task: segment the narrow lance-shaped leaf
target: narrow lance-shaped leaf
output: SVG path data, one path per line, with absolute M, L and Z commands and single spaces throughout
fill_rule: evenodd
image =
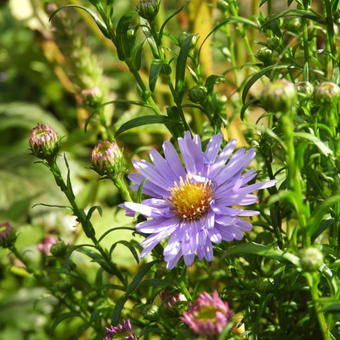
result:
M 163 65 L 163 64 L 162 60 L 158 59 L 154 59 L 152 62 L 149 75 L 149 86 L 151 91 L 153 92 L 155 88 L 158 77 L 162 69 Z
M 164 125 L 171 124 L 176 124 L 176 121 L 171 120 L 169 117 L 165 116 L 154 116 L 156 115 L 148 116 L 150 115 L 146 116 L 138 117 L 127 122 L 122 125 L 118 130 L 115 135 L 116 136 L 117 136 L 126 131 L 133 128 L 140 126 L 151 124 L 166 124 Z
M 181 102 L 183 97 L 184 92 L 185 76 L 185 72 L 187 61 L 188 55 L 190 51 L 192 43 L 192 39 L 194 38 L 194 35 L 189 35 L 184 41 L 182 44 L 180 52 L 177 60 L 176 69 L 176 84 L 175 89 L 177 96 L 177 100 Z
M 77 8 L 83 10 L 89 14 L 96 23 L 101 32 L 103 33 L 106 38 L 111 39 L 108 29 L 103 21 L 100 19 L 98 17 L 94 12 L 87 8 L 83 6 L 79 5 L 75 5 L 69 4 L 71 5 L 65 5 L 57 9 L 51 14 L 49 19 L 50 21 L 54 18 L 57 13 L 66 8 Z

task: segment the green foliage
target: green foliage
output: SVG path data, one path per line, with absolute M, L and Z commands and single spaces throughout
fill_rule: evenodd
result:
M 106 327 L 130 318 L 137 337 L 147 339 L 199 339 L 179 318 L 201 292 L 217 290 L 234 311 L 234 320 L 215 339 L 335 339 L 340 336 L 339 183 L 339 95 L 335 94 L 321 100 L 313 89 L 326 82 L 336 88 L 340 78 L 337 28 L 339 23 L 338 1 L 323 0 L 317 2 L 264 0 L 252 8 L 247 1 L 225 0 L 214 2 L 192 0 L 181 7 L 176 3 L 162 1 L 153 16 L 138 14 L 135 2 L 121 0 L 57 1 L 51 6 L 36 0 L 28 14 L 13 1 L 3 7 L 0 25 L 0 221 L 13 223 L 18 235 L 16 245 L 9 250 L 0 249 L 0 339 L 103 339 Z M 102 140 L 117 141 L 128 160 L 148 158 L 147 151 L 153 148 L 160 150 L 163 141 L 171 138 L 174 143 L 186 130 L 199 134 L 205 146 L 214 134 L 222 132 L 225 139 L 238 138 L 239 146 L 254 147 L 258 154 L 253 166 L 258 168 L 258 180 L 277 179 L 277 186 L 257 194 L 260 201 L 249 208 L 260 210 L 260 215 L 250 220 L 255 227 L 241 241 L 223 242 L 214 247 L 213 262 L 198 261 L 189 269 L 181 262 L 171 271 L 165 269 L 162 243 L 143 259 L 139 258 L 145 236 L 135 231 L 135 226 L 143 217 L 128 218 L 118 206 L 125 200 L 142 201 L 144 181 L 134 197 L 124 176 L 99 178 L 90 167 L 89 155 L 92 147 Z M 61 152 L 56 160 L 37 161 L 29 152 L 27 139 L 30 131 L 39 122 L 53 127 L 59 135 Z M 264 87 L 279 79 L 286 79 L 295 84 L 298 97 L 283 109 L 263 108 L 259 97 Z M 50 253 L 39 252 L 36 245 L 48 235 L 54 235 L 58 241 Z M 185 297 L 168 308 L 160 296 L 165 289 Z M 312 249 L 319 255 L 317 265 L 307 269 L 306 249 Z M 237 334 L 238 324 L 244 324 L 244 334 Z M 308 82 L 310 94 L 304 90 L 300 82 Z

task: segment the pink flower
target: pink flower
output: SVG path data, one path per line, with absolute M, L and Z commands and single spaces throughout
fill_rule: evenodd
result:
M 50 250 L 53 245 L 57 242 L 57 238 L 54 236 L 47 236 L 44 240 L 37 245 L 38 250 L 42 253 L 46 255 L 48 255 L 50 254 Z
M 180 319 L 190 327 L 195 333 L 203 335 L 217 335 L 221 333 L 225 327 L 229 322 L 232 316 L 232 312 L 227 303 L 220 299 L 217 291 L 215 290 L 211 296 L 206 292 L 201 293 L 198 298 L 194 302 L 190 304 L 188 312 L 184 312 L 182 317 Z
M 115 326 L 112 326 L 112 325 L 108 328 L 106 328 L 106 336 L 103 340 L 123 339 L 128 340 L 135 340 L 137 339 L 132 330 L 132 327 L 131 322 L 128 318 L 128 320 L 124 320 L 122 323 Z

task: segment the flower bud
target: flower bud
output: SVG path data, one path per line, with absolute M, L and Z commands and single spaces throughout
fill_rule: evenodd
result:
M 56 243 L 51 246 L 50 251 L 53 256 L 63 258 L 67 250 L 67 245 L 62 241 L 57 243 Z
M 183 33 L 178 37 L 179 46 L 183 46 L 182 45 L 186 39 L 190 36 L 193 36 L 191 40 L 190 47 L 189 45 L 190 49 L 191 49 L 195 47 L 198 40 L 198 36 L 187 32 L 181 32 Z
M 58 142 L 58 137 L 56 133 L 53 129 L 48 126 L 44 124 L 39 124 L 34 128 L 32 130 L 29 139 L 29 143 L 32 153 L 37 157 L 43 159 L 51 159 L 55 158 L 58 152 L 59 147 Z
M 319 249 L 313 247 L 309 247 L 309 248 L 302 249 L 300 252 L 300 256 L 301 266 L 304 271 L 309 272 L 313 272 L 318 270 L 323 263 L 323 255 Z
M 340 94 L 340 89 L 338 85 L 332 82 L 322 82 L 320 85 L 315 88 L 314 95 L 315 99 L 318 104 L 328 104 L 335 103 L 339 100 Z
M 171 290 L 167 288 L 166 288 L 161 292 L 160 297 L 160 298 L 166 308 L 171 309 L 173 309 L 176 304 L 182 301 L 186 301 L 186 300 L 185 296 L 181 293 L 177 292 L 171 292 Z
M 55 236 L 50 235 L 50 236 L 45 237 L 41 242 L 37 244 L 37 248 L 41 253 L 46 255 L 50 255 L 50 251 L 52 246 L 57 242 L 57 240 Z
M 139 4 L 137 6 L 137 11 L 140 16 L 149 21 L 151 21 L 155 18 L 158 13 L 159 9 L 159 0 L 140 0 Z
M 7 248 L 11 247 L 15 242 L 16 240 L 16 234 L 11 224 L 7 223 L 0 223 L 0 247 Z
M 95 107 L 102 103 L 103 97 L 101 90 L 97 87 L 95 87 L 91 89 L 84 89 L 81 91 L 81 95 L 83 98 L 84 104 L 87 106 L 91 107 Z
M 208 92 L 206 87 L 202 86 L 195 86 L 189 90 L 189 98 L 192 102 L 197 103 L 202 103 L 205 101 Z
M 309 82 L 307 81 L 297 82 L 296 86 L 299 97 L 300 96 L 307 99 L 312 97 L 314 90 L 314 86 Z
M 116 142 L 104 141 L 98 144 L 93 150 L 91 156 L 91 160 L 95 170 L 98 174 L 103 175 L 112 175 L 116 173 L 126 172 L 126 166 L 124 157 Z
M 276 36 L 274 36 L 274 37 L 268 40 L 267 44 L 269 48 L 273 50 L 277 50 L 280 47 L 281 43 L 280 39 Z
M 300 18 L 296 17 L 294 18 L 290 18 L 287 22 L 286 26 L 288 30 L 294 33 L 299 33 L 299 32 L 301 28 L 301 22 Z
M 297 99 L 296 90 L 294 84 L 285 79 L 280 79 L 282 80 L 277 80 L 271 83 L 263 90 L 261 98 L 264 105 L 267 110 L 274 112 L 286 112 L 292 108 L 296 103 Z
M 267 65 L 271 64 L 272 60 L 272 54 L 273 54 L 272 50 L 266 47 L 264 47 L 260 49 L 256 52 L 256 58 L 260 60 L 263 64 Z

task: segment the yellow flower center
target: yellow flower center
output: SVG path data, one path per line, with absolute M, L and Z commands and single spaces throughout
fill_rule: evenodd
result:
M 197 316 L 196 317 L 197 320 L 204 321 L 212 321 L 214 324 L 216 321 L 216 313 L 220 310 L 217 308 L 212 306 L 208 306 L 206 307 L 202 307 L 199 311 Z
M 170 203 L 178 216 L 185 220 L 196 220 L 207 213 L 210 208 L 210 203 L 213 197 L 212 186 L 210 180 L 203 183 L 193 183 L 190 179 L 182 180 L 181 178 L 180 184 L 176 183 L 170 190 Z

